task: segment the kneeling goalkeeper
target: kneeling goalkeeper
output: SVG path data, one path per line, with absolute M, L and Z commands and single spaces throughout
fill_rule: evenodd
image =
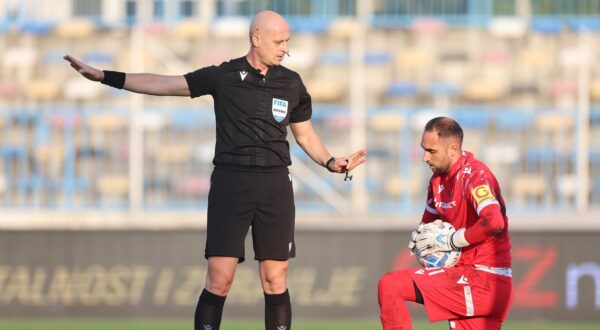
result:
M 421 224 L 412 236 L 409 247 L 413 253 L 417 251 L 422 255 L 462 248 L 461 258 L 454 268 L 419 268 L 402 270 L 386 274 L 379 281 L 378 295 L 381 312 L 381 319 L 384 330 L 412 329 L 410 314 L 405 301 L 411 301 L 424 305 L 431 322 L 448 320 L 450 329 L 489 330 L 501 329 L 503 321 L 507 317 L 512 298 L 511 258 L 506 209 L 497 180 L 485 164 L 474 158 L 473 154 L 462 150 L 463 132 L 459 124 L 451 118 L 437 116 L 426 124 L 421 142 L 424 153 L 423 159 L 433 172 L 428 189 L 427 201 Z M 438 219 L 450 223 L 458 230 L 451 234 L 439 230 L 432 222 Z

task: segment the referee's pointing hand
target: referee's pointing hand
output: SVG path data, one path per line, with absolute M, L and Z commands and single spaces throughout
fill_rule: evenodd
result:
M 102 81 L 104 77 L 104 72 L 88 65 L 81 61 L 69 55 L 66 55 L 62 58 L 70 63 L 71 67 L 73 68 L 86 78 L 93 81 Z

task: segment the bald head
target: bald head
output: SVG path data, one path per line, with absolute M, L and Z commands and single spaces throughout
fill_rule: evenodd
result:
M 254 34 L 263 36 L 271 32 L 276 31 L 289 30 L 287 22 L 281 15 L 273 11 L 266 10 L 258 13 L 254 18 L 251 23 L 250 27 L 249 36 L 252 42 L 252 37 Z
M 271 11 L 260 11 L 254 18 L 250 26 L 249 35 L 251 46 L 250 50 L 247 56 L 249 62 L 254 68 L 259 69 L 264 74 L 269 67 L 276 66 L 280 64 L 285 54 L 289 54 L 288 43 L 290 36 L 289 27 L 287 21 L 278 13 Z

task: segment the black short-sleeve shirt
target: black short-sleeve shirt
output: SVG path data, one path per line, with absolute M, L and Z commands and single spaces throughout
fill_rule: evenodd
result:
M 203 68 L 185 75 L 192 98 L 209 94 L 213 96 L 216 121 L 216 144 L 213 162 L 216 166 L 225 165 L 258 166 L 262 167 L 277 166 L 289 166 L 291 162 L 287 138 L 287 124 L 310 120 L 312 113 L 311 98 L 298 74 L 282 66 L 270 67 L 265 76 L 251 66 L 245 56 L 222 64 Z

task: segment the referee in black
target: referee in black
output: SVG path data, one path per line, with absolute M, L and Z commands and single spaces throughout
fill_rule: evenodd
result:
M 295 257 L 294 229 L 295 211 L 291 178 L 288 168 L 291 163 L 288 143 L 286 139 L 288 124 L 297 142 L 312 159 L 332 172 L 346 173 L 365 162 L 365 151 L 361 150 L 349 156 L 334 158 L 325 148 L 311 123 L 312 106 L 311 98 L 298 74 L 280 65 L 285 55 L 289 54 L 288 43 L 290 36 L 288 24 L 282 16 L 272 11 L 264 11 L 257 14 L 251 24 L 249 33 L 250 49 L 246 56 L 225 62 L 218 66 L 206 67 L 182 76 L 169 76 L 144 73 L 129 73 L 98 70 L 68 55 L 64 57 L 81 75 L 90 80 L 137 93 L 162 96 L 188 96 L 193 98 L 209 94 L 213 96 L 216 119 L 216 141 L 213 172 L 208 200 L 207 233 L 205 256 L 209 261 L 205 287 L 199 299 L 195 315 L 195 330 L 219 330 L 225 300 L 233 281 L 237 264 L 244 261 L 244 239 L 251 226 L 255 256 L 259 263 L 259 270 L 265 301 L 265 329 L 270 330 L 291 330 L 291 304 L 286 282 L 289 258 Z

